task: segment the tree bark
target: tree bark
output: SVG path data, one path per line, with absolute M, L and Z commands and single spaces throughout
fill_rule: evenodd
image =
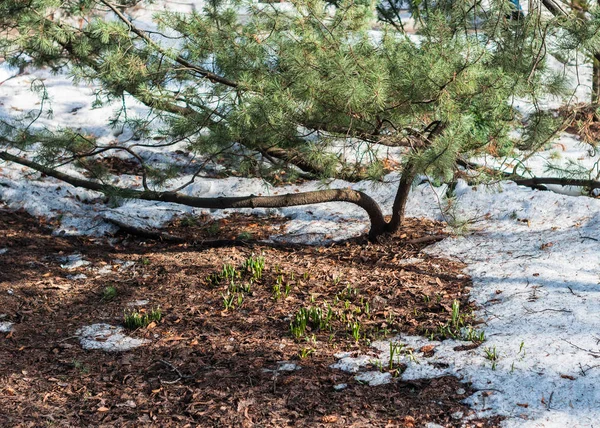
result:
M 539 190 L 548 190 L 544 185 L 558 185 L 565 186 L 584 187 L 591 190 L 600 189 L 600 181 L 581 179 L 574 179 L 563 177 L 536 177 L 528 178 L 520 175 L 516 175 L 509 172 L 497 170 L 490 167 L 479 165 L 459 158 L 457 163 L 464 168 L 476 171 L 481 171 L 482 170 L 490 174 L 499 174 L 506 180 L 514 181 L 517 184 Z
M 593 64 L 592 83 L 592 98 L 591 103 L 597 105 L 600 101 L 600 61 L 596 55 L 592 59 Z
M 597 104 L 600 99 L 600 51 L 590 50 L 592 57 L 593 66 L 592 85 L 592 97 L 591 104 Z M 542 0 L 542 3 L 550 13 L 556 17 L 563 17 L 568 15 L 568 11 L 561 7 L 560 2 L 553 0 Z M 585 21 L 589 20 L 588 15 L 584 12 L 590 12 L 587 10 L 580 10 L 576 13 L 580 19 Z
M 529 187 L 533 187 L 543 185 L 557 185 L 566 186 L 583 187 L 587 188 L 591 190 L 600 189 L 600 181 L 591 180 L 573 179 L 566 178 L 548 177 L 533 177 L 535 178 L 523 179 L 512 179 L 516 184 L 525 186 Z
M 224 197 L 206 198 L 184 195 L 180 193 L 132 190 L 84 179 L 78 178 L 24 158 L 13 155 L 5 151 L 0 151 L 0 159 L 20 164 L 75 186 L 100 192 L 120 194 L 127 198 L 175 203 L 198 208 L 221 209 L 252 208 L 276 208 L 332 202 L 347 202 L 357 205 L 366 211 L 369 217 L 370 223 L 369 239 L 374 240 L 379 236 L 386 232 L 386 223 L 381 210 L 377 202 L 365 193 L 350 189 L 333 189 L 287 194 L 275 196 L 257 196 L 253 195 L 237 197 Z
M 402 173 L 393 205 L 392 212 L 392 217 L 385 227 L 385 232 L 391 234 L 396 233 L 403 223 L 405 216 L 405 212 L 409 194 L 416 175 L 416 171 L 413 162 L 409 160 L 405 166 Z

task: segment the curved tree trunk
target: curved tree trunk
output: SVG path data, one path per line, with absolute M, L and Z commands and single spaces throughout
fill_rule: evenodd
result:
M 409 160 L 403 170 L 393 205 L 392 212 L 392 217 L 390 222 L 386 223 L 385 232 L 392 234 L 398 231 L 405 217 L 405 212 L 409 194 L 416 175 L 416 171 L 413 162 Z
M 38 163 L 1 151 L 0 159 L 23 165 L 70 184 L 74 186 L 105 193 L 116 193 L 128 198 L 175 203 L 193 207 L 215 209 L 256 208 L 277 208 L 331 202 L 348 202 L 359 206 L 365 210 L 369 216 L 371 227 L 369 233 L 369 239 L 374 240 L 386 231 L 386 224 L 381 210 L 377 202 L 365 193 L 350 189 L 331 189 L 272 196 L 257 196 L 253 195 L 238 197 L 222 197 L 206 198 L 189 196 L 174 192 L 162 192 L 131 190 L 74 177 Z
M 591 104 L 598 104 L 600 101 L 600 61 L 597 55 L 592 58 L 593 65 L 592 80 L 592 97 Z

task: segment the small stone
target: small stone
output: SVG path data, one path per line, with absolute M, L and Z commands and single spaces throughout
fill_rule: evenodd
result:
M 466 393 L 466 390 L 462 388 L 458 388 L 460 389 L 457 389 L 456 393 L 459 395 L 462 395 Z
M 335 391 L 340 391 L 346 388 L 347 388 L 348 385 L 344 383 L 340 384 L 338 384 L 333 387 Z

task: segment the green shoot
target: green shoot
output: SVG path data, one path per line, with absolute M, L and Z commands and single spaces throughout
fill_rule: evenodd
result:
M 136 310 L 130 311 L 125 311 L 123 323 L 126 329 L 134 330 L 139 328 L 143 328 L 147 326 L 153 322 L 159 322 L 162 317 L 162 313 L 159 307 L 151 309 L 149 312 L 141 312 Z
M 105 301 L 110 301 L 114 299 L 117 295 L 117 291 L 115 287 L 113 286 L 108 286 L 104 288 L 102 295 L 102 300 Z

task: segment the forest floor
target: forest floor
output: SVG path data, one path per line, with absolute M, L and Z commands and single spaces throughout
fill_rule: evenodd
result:
M 184 243 L 145 239 L 124 234 L 109 239 L 51 236 L 50 225 L 21 211 L 12 211 L 0 205 L 0 323 L 10 327 L 0 334 L 0 426 L 434 426 L 498 426 L 500 419 L 468 419 L 474 413 L 462 400 L 475 392 L 471 386 L 450 375 L 426 380 L 402 381 L 402 363 L 371 368 L 392 374 L 392 382 L 374 387 L 357 381 L 354 375 L 330 367 L 343 351 L 353 355 L 374 353 L 369 342 L 401 333 L 428 335 L 442 340 L 455 301 L 459 301 L 467 324 L 475 323 L 469 302 L 470 277 L 464 275 L 462 263 L 428 256 L 421 251 L 430 237 L 441 234 L 445 225 L 429 220 L 409 220 L 398 237 L 376 245 L 356 240 L 324 247 L 258 243 L 284 224 L 279 216 L 260 220 L 242 214 L 215 221 L 179 220 L 169 226 L 169 235 L 186 238 Z M 97 323 L 122 326 L 125 312 L 148 313 L 159 307 L 163 318 L 127 334 L 147 340 L 143 346 L 121 353 L 82 349 L 78 329 Z M 331 308 L 330 319 L 319 327 L 310 319 L 306 330 L 296 339 L 289 328 L 302 308 Z M 250 270 L 241 268 L 245 259 L 264 257 L 264 273 L 250 282 Z M 436 352 L 435 345 L 402 350 L 413 358 Z M 228 263 L 240 272 L 232 284 L 218 275 Z

